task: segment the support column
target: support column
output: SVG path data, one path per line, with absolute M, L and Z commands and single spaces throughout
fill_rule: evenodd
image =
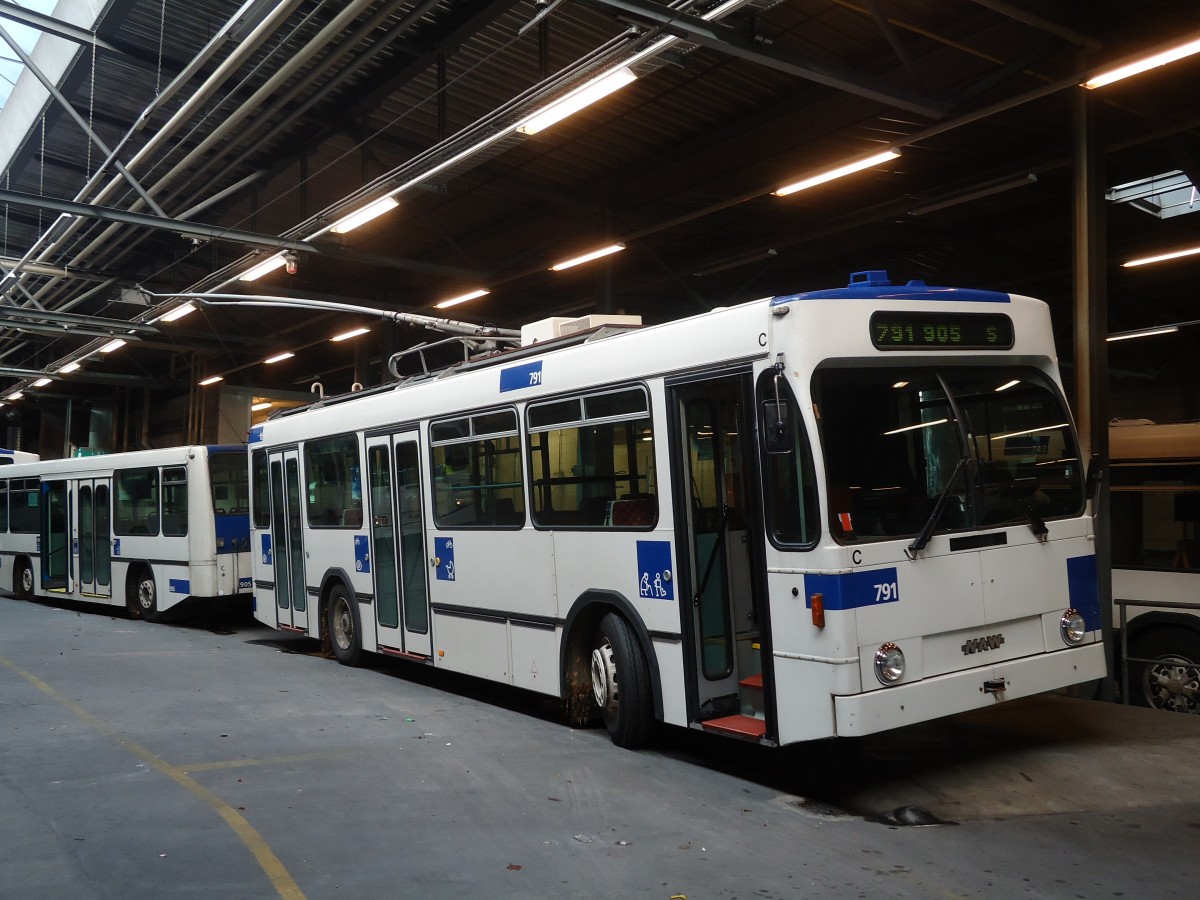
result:
M 1074 316 L 1075 410 L 1084 461 L 1095 455 L 1104 462 L 1105 474 L 1098 501 L 1093 508 L 1100 612 L 1108 658 L 1112 661 L 1112 604 L 1110 507 L 1108 489 L 1108 402 L 1109 390 L 1107 341 L 1107 258 L 1104 159 L 1100 125 L 1101 105 L 1095 94 L 1081 88 L 1075 90 L 1073 115 L 1074 147 L 1073 187 L 1074 193 Z M 1099 697 L 1112 700 L 1116 684 L 1111 675 L 1100 683 Z

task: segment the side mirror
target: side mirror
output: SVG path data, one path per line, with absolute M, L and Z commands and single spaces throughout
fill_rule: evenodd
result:
M 1098 503 L 1105 472 L 1104 459 L 1098 454 L 1093 454 L 1089 461 L 1085 481 L 1085 496 L 1092 501 L 1094 506 Z
M 794 447 L 794 437 L 792 425 L 788 413 L 788 407 L 784 402 L 776 400 L 768 400 L 763 402 L 763 439 L 766 452 L 770 454 L 791 453 Z

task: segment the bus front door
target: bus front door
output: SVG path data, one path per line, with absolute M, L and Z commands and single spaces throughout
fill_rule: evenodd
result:
M 308 618 L 304 542 L 302 519 L 303 496 L 301 486 L 299 455 L 294 449 L 270 454 L 270 468 L 272 550 L 278 625 L 282 628 L 308 632 Z
M 70 492 L 68 481 L 63 480 L 41 482 L 41 511 L 39 540 L 41 552 L 41 584 L 44 589 L 60 593 L 72 590 Z
M 696 706 L 692 714 L 701 721 L 750 711 L 742 695 L 755 696 L 754 690 L 743 690 L 743 685 L 753 685 L 761 670 L 757 654 L 757 622 L 748 501 L 754 455 L 745 449 L 752 436 L 753 424 L 749 374 L 734 374 L 674 386 L 674 395 L 678 417 L 677 454 L 681 482 L 676 490 L 680 548 L 687 548 L 687 597 L 690 604 Z
M 74 482 L 76 507 L 75 511 L 76 533 L 75 538 L 78 560 L 78 593 L 97 597 L 111 597 L 111 558 L 110 488 L 108 480 L 83 479 Z
M 421 470 L 416 431 L 368 439 L 367 445 L 368 471 L 370 490 L 371 539 L 379 644 L 381 649 L 428 657 L 432 653 L 422 497 Z

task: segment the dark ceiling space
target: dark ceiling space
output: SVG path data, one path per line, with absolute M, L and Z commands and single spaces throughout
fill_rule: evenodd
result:
M 112 0 L 96 26 L 96 42 L 76 43 L 60 89 L 106 150 L 51 98 L 28 126 L 2 177 L 4 273 L 0 312 L 0 394 L 54 375 L 42 393 L 26 390 L 23 410 L 73 397 L 101 402 L 120 387 L 187 394 L 208 374 L 257 390 L 306 390 L 313 379 L 335 392 L 387 378 L 386 355 L 432 335 L 353 312 L 209 305 L 175 323 L 146 324 L 182 301 L 137 293 L 265 294 L 456 318 L 510 328 L 551 315 L 627 312 L 655 323 L 762 296 L 844 284 L 850 272 L 872 268 L 906 279 L 1027 293 L 1049 301 L 1068 378 L 1073 350 L 1076 165 L 1088 136 L 1106 188 L 1180 169 L 1193 184 L 1200 178 L 1200 55 L 1091 92 L 1078 82 L 1135 55 L 1200 36 L 1200 6 L 1192 2 L 1032 2 L 1028 0 L 753 0 L 726 11 L 715 2 L 661 4 L 652 0 L 273 0 Z M 1197 218 L 1158 218 L 1128 203 L 1110 204 L 1093 249 L 1106 254 L 1108 333 L 1195 320 L 1194 261 L 1122 269 L 1129 258 L 1197 244 Z M 1142 394 L 1160 393 L 1159 416 L 1199 417 L 1195 361 L 1200 328 L 1111 346 L 1110 363 L 1124 415 Z M 513 125 L 596 74 L 629 63 L 638 80 L 535 136 L 515 132 Z M 902 155 L 857 174 L 782 198 L 770 193 L 782 184 L 890 148 Z M 389 193 L 399 207 L 343 236 L 327 230 L 335 220 Z M 297 249 L 294 275 L 281 268 L 251 283 L 236 276 L 289 245 Z M 560 274 L 547 269 L 558 260 L 617 241 L 625 251 Z M 492 293 L 443 312 L 433 304 L 479 287 Z M 331 345 L 328 337 L 362 323 L 373 331 L 355 340 Z M 113 335 L 130 340 L 118 353 L 96 352 Z M 283 350 L 297 355 L 272 367 L 260 360 Z M 13 3 L 0 3 L 0 25 L 13 16 Z M 60 376 L 62 365 L 81 358 L 81 370 Z

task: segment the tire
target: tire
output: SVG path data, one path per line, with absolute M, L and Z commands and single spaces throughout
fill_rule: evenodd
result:
M 653 709 L 648 668 L 643 652 L 629 624 L 617 613 L 608 613 L 601 619 L 593 646 L 590 665 L 593 701 L 597 706 L 613 743 L 628 750 L 646 745 L 653 726 Z
M 148 568 L 142 567 L 137 572 L 129 587 L 127 594 L 127 607 L 131 618 L 144 620 L 152 623 L 160 621 L 161 614 L 157 605 L 157 594 L 153 574 Z
M 32 568 L 28 560 L 21 559 L 17 562 L 14 574 L 13 593 L 16 599 L 30 601 L 34 600 L 34 578 Z
M 361 643 L 361 628 L 357 605 L 342 585 L 337 585 L 331 590 L 328 606 L 328 634 L 335 658 L 343 665 L 355 667 L 361 664 L 363 655 Z
M 1130 657 L 1154 660 L 1150 663 L 1129 662 L 1130 700 L 1133 704 L 1167 711 L 1196 715 L 1200 715 L 1200 635 L 1184 627 L 1163 627 L 1139 635 L 1131 640 L 1129 650 Z

